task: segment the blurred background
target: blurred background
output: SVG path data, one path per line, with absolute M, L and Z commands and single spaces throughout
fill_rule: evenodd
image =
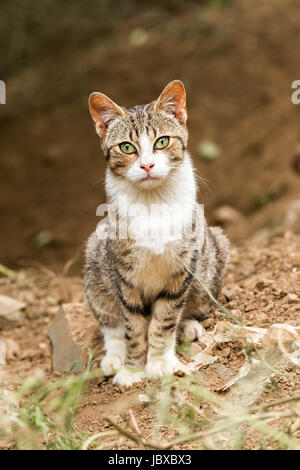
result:
M 251 236 L 260 236 L 276 227 L 290 227 L 299 232 L 300 206 L 300 107 L 291 103 L 292 82 L 300 78 L 300 17 L 299 0 L 151 0 L 75 0 L 68 2 L 53 0 L 2 0 L 0 6 L 0 79 L 6 82 L 7 90 L 6 105 L 0 105 L 0 228 L 1 232 L 0 262 L 12 268 L 40 263 L 58 271 L 69 267 L 73 274 L 81 269 L 84 242 L 97 223 L 96 208 L 104 199 L 103 183 L 105 164 L 88 111 L 87 100 L 92 91 L 101 91 L 123 106 L 146 103 L 156 98 L 167 83 L 174 79 L 181 79 L 186 87 L 188 100 L 190 148 L 198 174 L 203 177 L 206 184 L 199 189 L 199 202 L 204 202 L 209 222 L 223 225 L 236 245 Z

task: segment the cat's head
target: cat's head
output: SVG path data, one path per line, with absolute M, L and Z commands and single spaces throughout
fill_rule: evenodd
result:
M 101 142 L 101 146 L 112 174 L 140 188 L 149 189 L 161 185 L 183 161 L 188 137 L 186 126 L 187 113 L 186 108 L 186 94 L 182 82 L 175 80 L 166 86 L 157 100 L 149 104 L 126 109 L 119 106 L 102 93 L 92 93 L 89 100 L 90 111 Z

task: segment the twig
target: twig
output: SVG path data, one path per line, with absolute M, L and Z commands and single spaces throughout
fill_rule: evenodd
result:
M 129 439 L 133 441 L 137 444 L 141 443 L 140 442 L 140 438 L 139 438 L 133 434 L 122 428 L 116 423 L 110 419 L 111 418 L 105 417 L 106 421 L 110 424 L 121 434 L 125 436 Z
M 112 420 L 110 418 L 106 417 L 106 421 L 118 430 L 118 432 L 134 442 L 138 445 L 143 445 L 143 446 L 159 450 L 164 450 L 169 448 L 169 445 L 163 445 L 149 441 L 146 440 L 141 437 L 143 436 L 137 436 L 134 434 L 129 432 L 121 427 L 116 423 Z
M 297 396 L 285 398 L 269 404 L 263 406 L 262 409 L 264 411 L 270 408 L 275 406 L 279 406 L 283 404 L 295 401 L 299 401 L 300 399 L 300 395 L 297 395 Z
M 129 415 L 131 423 L 138 436 L 142 436 L 141 432 L 139 428 L 134 415 L 132 411 L 133 410 L 129 410 Z

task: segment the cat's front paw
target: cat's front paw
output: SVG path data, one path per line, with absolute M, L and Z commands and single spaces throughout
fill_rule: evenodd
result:
M 127 386 L 131 386 L 135 383 L 142 381 L 145 376 L 145 374 L 144 370 L 138 369 L 128 366 L 123 366 L 114 377 L 113 382 L 115 384 Z
M 124 358 L 122 354 L 106 354 L 102 360 L 101 363 L 101 368 L 104 374 L 108 376 L 113 375 L 118 371 L 120 370 L 124 363 Z
M 202 325 L 196 320 L 187 320 L 183 322 L 183 323 L 180 327 L 179 340 L 183 343 L 190 343 L 199 340 L 201 340 L 201 336 L 203 335 L 205 331 Z
M 175 354 L 161 355 L 153 356 L 149 358 L 146 367 L 146 377 L 149 378 L 154 378 L 152 379 L 163 377 L 161 376 L 171 375 L 178 370 L 182 369 L 182 366 L 180 362 L 177 358 Z

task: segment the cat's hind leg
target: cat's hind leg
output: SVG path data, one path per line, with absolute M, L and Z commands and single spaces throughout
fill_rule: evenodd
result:
M 188 319 L 181 322 L 178 329 L 178 341 L 185 344 L 200 340 L 202 335 L 204 334 L 204 329 L 203 327 L 198 320 L 194 319 Z
M 203 290 L 199 284 L 194 279 L 190 292 L 180 323 L 177 330 L 177 339 L 179 343 L 183 343 L 185 344 L 200 340 L 204 332 L 204 329 L 200 322 L 209 317 L 215 311 L 215 305 L 209 297 Z
M 196 269 L 195 274 L 181 320 L 177 333 L 177 337 L 180 342 L 187 343 L 200 340 L 204 331 L 200 322 L 214 313 L 217 306 L 216 301 L 220 294 L 226 269 L 228 263 L 230 246 L 227 238 L 219 227 L 209 227 L 207 231 L 205 240 L 199 262 Z M 207 291 L 212 295 L 210 297 L 203 288 L 203 283 Z

